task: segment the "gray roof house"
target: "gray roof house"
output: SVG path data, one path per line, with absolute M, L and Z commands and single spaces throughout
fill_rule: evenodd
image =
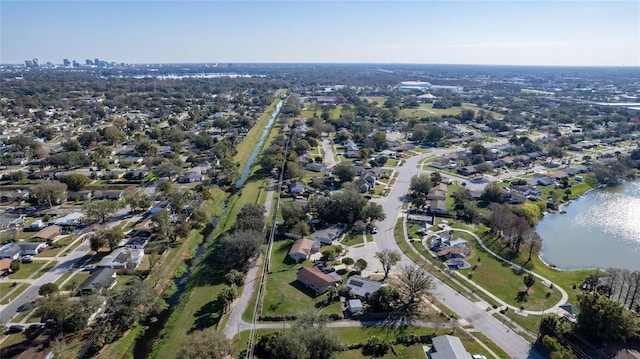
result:
M 359 298 L 365 298 L 367 297 L 381 288 L 387 286 L 387 284 L 371 280 L 358 276 L 350 276 L 346 283 L 347 287 L 352 294 Z
M 432 339 L 432 349 L 427 354 L 428 359 L 472 359 L 472 356 L 467 352 L 459 338 L 448 335 L 443 335 Z
M 110 289 L 115 285 L 116 281 L 116 273 L 115 269 L 109 268 L 99 268 L 92 273 L 78 288 L 78 295 L 90 295 L 100 291 L 105 288 Z

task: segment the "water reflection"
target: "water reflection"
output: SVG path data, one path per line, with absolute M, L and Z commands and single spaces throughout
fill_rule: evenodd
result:
M 540 221 L 537 230 L 544 240 L 544 246 L 541 256 L 545 261 L 562 268 L 573 268 L 596 267 L 602 268 L 613 267 L 633 269 L 640 269 L 640 183 L 636 182 L 614 188 L 600 189 L 589 192 L 578 200 L 563 208 L 566 214 L 547 214 L 544 219 Z

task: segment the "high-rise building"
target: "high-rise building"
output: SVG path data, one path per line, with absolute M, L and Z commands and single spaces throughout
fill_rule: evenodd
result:
M 38 58 L 34 58 L 32 59 L 33 65 L 33 67 L 39 67 L 39 60 Z
M 63 66 L 68 67 L 72 64 L 71 63 L 68 59 L 64 58 L 66 59 L 63 59 Z
M 25 60 L 25 66 L 28 68 L 34 67 L 33 62 L 32 60 Z
M 93 65 L 93 61 L 89 59 L 86 59 L 85 62 L 86 65 Z
M 80 66 L 80 64 L 75 60 L 73 60 L 72 65 L 74 68 L 79 68 Z

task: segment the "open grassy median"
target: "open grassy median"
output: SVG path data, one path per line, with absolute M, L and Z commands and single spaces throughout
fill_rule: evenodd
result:
M 0 304 L 7 304 L 9 303 L 17 297 L 28 288 L 29 288 L 30 285 L 26 283 L 22 283 L 20 284 L 16 284 L 16 287 L 12 287 L 9 291 L 5 292 L 3 290 L 3 294 L 8 293 L 8 295 L 4 295 Z M 14 291 L 10 293 L 9 293 L 12 290 Z
M 34 261 L 31 263 L 21 263 L 20 269 L 14 273 L 10 275 L 10 279 L 26 279 L 31 277 L 36 278 L 40 276 L 53 267 L 53 262 L 45 261 Z

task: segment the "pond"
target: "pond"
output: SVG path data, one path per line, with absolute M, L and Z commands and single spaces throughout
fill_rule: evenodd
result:
M 545 262 L 564 269 L 585 268 L 600 268 L 605 269 L 609 267 L 624 268 L 632 270 L 640 270 L 640 182 L 628 182 L 616 187 L 596 189 L 588 192 L 577 200 L 561 208 L 567 213 L 546 214 L 537 227 L 537 231 L 543 239 L 543 249 L 540 256 Z

